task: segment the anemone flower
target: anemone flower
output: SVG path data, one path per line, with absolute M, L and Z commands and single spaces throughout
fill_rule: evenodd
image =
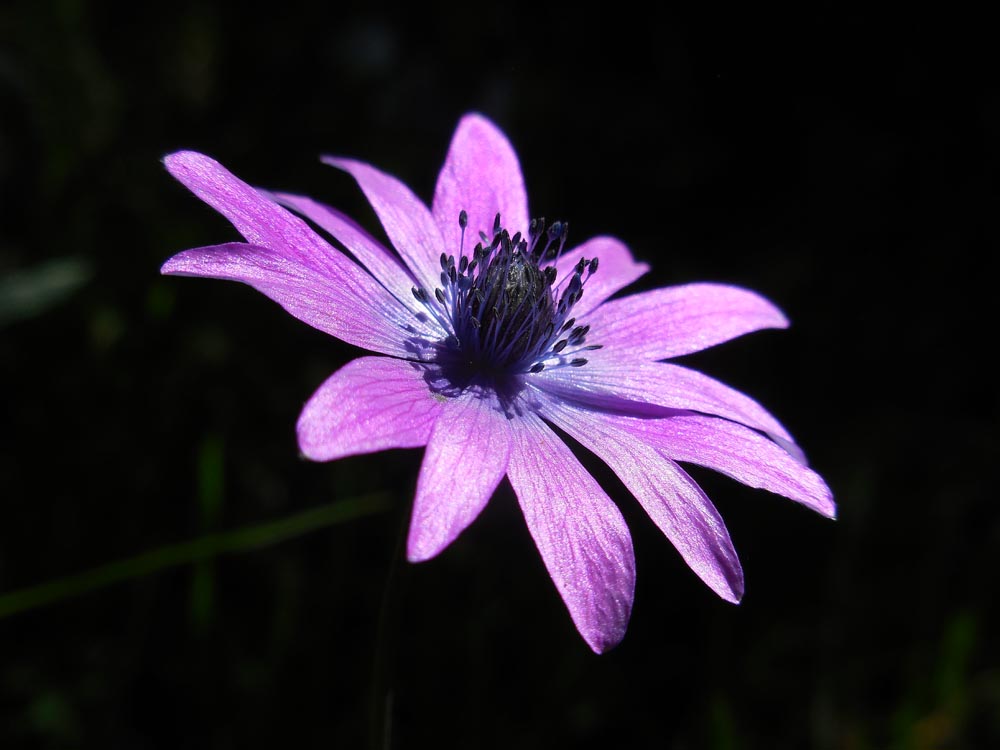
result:
M 305 405 L 296 427 L 301 453 L 318 462 L 394 448 L 424 447 L 406 548 L 409 561 L 425 561 L 439 554 L 478 516 L 505 475 L 512 485 L 532 537 L 579 633 L 598 654 L 620 643 L 630 617 L 636 572 L 631 537 L 619 509 L 553 428 L 570 436 L 612 469 L 697 575 L 724 600 L 738 603 L 743 593 L 743 572 L 723 520 L 706 495 L 677 462 L 706 466 L 750 486 L 776 492 L 831 518 L 836 513 L 830 492 L 781 424 L 755 400 L 705 375 L 666 361 L 760 329 L 787 327 L 787 320 L 775 306 L 754 292 L 728 285 L 696 283 L 611 298 L 647 271 L 616 238 L 600 236 L 567 250 L 567 224 L 530 219 L 518 157 L 502 132 L 482 115 L 470 114 L 460 120 L 438 180 L 430 209 L 397 179 L 367 164 L 346 158 L 324 157 L 323 161 L 353 176 L 366 196 L 397 253 L 393 253 L 346 215 L 306 197 L 258 191 L 203 154 L 179 151 L 164 158 L 169 173 L 231 222 L 247 241 L 181 251 L 164 264 L 162 273 L 236 280 L 253 286 L 303 322 L 344 341 L 382 356 L 359 356 L 329 377 Z M 319 227 L 350 255 L 334 247 L 298 216 Z

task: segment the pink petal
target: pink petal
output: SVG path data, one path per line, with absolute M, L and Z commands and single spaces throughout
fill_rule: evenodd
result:
M 303 221 L 286 210 L 257 190 L 238 178 L 216 161 L 202 154 L 189 151 L 182 151 L 165 156 L 164 163 L 169 172 L 204 202 L 226 217 L 251 244 L 267 248 L 284 257 L 322 272 L 328 269 L 336 273 L 343 273 L 346 266 L 355 267 L 357 274 L 363 274 L 352 262 L 328 244 Z
M 316 328 L 351 344 L 380 353 L 413 358 L 423 340 L 421 331 L 414 327 L 417 322 L 413 313 L 403 306 L 372 278 L 343 256 L 343 264 L 331 262 L 322 272 L 274 249 L 239 242 L 186 250 L 170 258 L 161 268 L 163 274 L 215 278 L 246 283 L 280 304 L 290 314 Z
M 355 178 L 378 217 L 390 240 L 422 287 L 433 297 L 433 290 L 440 286 L 440 254 L 447 250 L 432 215 L 425 205 L 401 181 L 367 164 L 350 159 L 325 156 L 321 160 L 327 164 L 346 171 Z
M 669 363 L 622 360 L 605 350 L 590 353 L 587 364 L 581 367 L 547 369 L 532 376 L 532 383 L 548 392 L 601 409 L 655 414 L 655 410 L 646 410 L 644 406 L 693 411 L 719 416 L 767 433 L 798 460 L 804 463 L 804 457 L 785 428 L 775 418 L 753 399 L 699 372 Z
M 723 520 L 714 506 L 697 484 L 678 466 L 652 447 L 623 429 L 622 418 L 570 406 L 543 395 L 541 413 L 602 459 L 618 476 L 681 555 L 690 568 L 714 591 L 725 600 L 736 603 L 742 598 L 744 584 L 742 568 Z M 670 423 L 672 419 L 646 420 L 654 424 Z M 633 418 L 630 422 L 644 422 Z
M 517 495 L 530 532 L 580 634 L 595 652 L 601 653 L 619 643 L 625 633 L 633 601 L 635 572 L 633 551 L 629 532 L 617 507 L 561 440 L 534 413 L 527 413 L 516 421 L 508 476 Z
M 690 284 L 658 289 L 610 301 L 595 311 L 587 320 L 607 350 L 636 358 L 659 360 L 696 352 L 751 332 L 767 328 L 786 328 L 789 322 L 776 307 L 758 294 L 742 288 L 717 284 Z M 598 272 L 603 270 L 603 258 Z
M 412 309 L 422 311 L 422 306 L 417 306 L 411 290 L 417 281 L 400 260 L 353 220 L 335 209 L 318 202 L 308 197 L 276 192 L 275 199 L 316 224 L 340 242 L 357 260 L 365 268 L 401 302 Z
M 586 281 L 580 301 L 573 307 L 572 314 L 579 320 L 592 311 L 613 294 L 636 280 L 650 270 L 647 264 L 635 261 L 627 247 L 614 237 L 597 236 L 562 254 L 556 264 L 557 272 L 556 286 L 568 281 L 580 259 L 599 259 L 598 270 Z M 591 322 L 589 316 L 586 322 Z
M 684 415 L 663 419 L 616 418 L 616 423 L 634 437 L 656 448 L 671 459 L 701 465 L 727 475 L 749 486 L 764 489 L 787 497 L 831 518 L 836 516 L 836 508 L 830 489 L 818 474 L 795 460 L 778 446 L 756 432 L 734 422 L 700 415 Z
M 458 124 L 436 186 L 433 204 L 433 215 L 445 243 L 445 251 L 458 257 L 461 237 L 458 214 L 464 209 L 469 217 L 464 246 L 465 254 L 470 257 L 482 231 L 491 236 L 496 213 L 500 213 L 502 225 L 513 235 L 518 232 L 526 234 L 529 224 L 526 192 L 518 158 L 507 138 L 491 121 L 478 114 L 467 114 Z
M 467 393 L 457 397 L 447 399 L 431 433 L 419 477 L 408 541 L 407 557 L 412 562 L 428 560 L 442 551 L 476 518 L 488 502 L 507 469 L 511 438 L 508 421 L 495 397 Z
M 420 447 L 427 443 L 434 423 L 441 413 L 443 405 L 431 392 L 425 379 L 425 370 L 412 362 L 382 357 L 361 357 L 350 362 L 327 379 L 307 402 L 298 421 L 297 430 L 300 449 L 307 458 L 317 461 L 328 461 L 346 456 L 380 451 L 392 448 Z

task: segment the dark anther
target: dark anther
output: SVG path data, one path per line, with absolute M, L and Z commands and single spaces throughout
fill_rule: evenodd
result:
M 413 287 L 412 292 L 414 296 L 418 301 L 423 302 L 427 302 L 427 295 L 425 291 L 421 288 Z
M 598 267 L 598 260 L 600 260 L 596 257 L 591 259 L 589 272 L 591 275 L 595 273 Z
M 441 254 L 441 286 L 434 291 L 435 297 L 451 318 L 454 334 L 445 340 L 451 358 L 461 367 L 480 368 L 497 375 L 543 371 L 546 357 L 558 357 L 561 365 L 582 366 L 587 360 L 575 356 L 578 347 L 584 344 L 585 327 L 574 327 L 575 319 L 566 320 L 570 309 L 580 297 L 588 268 L 592 273 L 597 264 L 591 259 L 581 259 L 557 287 L 561 275 L 556 266 L 542 258 L 555 258 L 563 249 L 568 230 L 567 222 L 556 222 L 548 226 L 543 218 L 532 219 L 527 230 L 512 233 L 501 225 L 502 215 L 495 214 L 491 235 L 480 231 L 481 240 L 467 257 L 462 247 L 453 255 Z M 460 211 L 459 220 L 463 233 L 468 225 L 468 212 Z M 430 295 L 415 288 L 414 295 L 425 303 Z

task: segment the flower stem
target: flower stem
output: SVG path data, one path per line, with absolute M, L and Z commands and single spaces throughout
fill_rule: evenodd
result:
M 231 531 L 211 534 L 188 541 L 161 547 L 127 559 L 117 561 L 76 574 L 0 595 L 0 619 L 124 581 L 142 577 L 170 568 L 229 554 L 267 547 L 316 530 L 386 510 L 389 506 L 387 495 L 379 493 L 351 498 L 325 505 L 274 521 L 245 527 Z
M 375 651 L 373 661 L 370 702 L 370 745 L 372 750 L 389 750 L 391 746 L 393 697 L 392 678 L 398 632 L 399 587 L 398 580 L 402 565 L 403 553 L 410 520 L 410 508 L 408 504 L 402 513 L 394 551 L 386 575 L 376 629 Z

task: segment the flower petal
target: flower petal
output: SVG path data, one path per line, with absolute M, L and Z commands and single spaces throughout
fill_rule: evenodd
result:
M 428 560 L 442 551 L 475 519 L 486 505 L 507 470 L 511 439 L 508 421 L 496 398 L 468 392 L 460 396 L 447 399 L 431 432 L 418 481 L 407 547 L 407 557 L 412 562 Z
M 611 301 L 603 305 L 587 319 L 594 331 L 600 333 L 600 342 L 610 351 L 642 359 L 657 360 L 679 356 L 702 350 L 747 333 L 767 328 L 787 328 L 788 320 L 774 305 L 756 293 L 742 288 L 718 284 L 699 283 L 658 289 Z M 602 259 L 598 273 L 604 269 Z
M 167 155 L 163 160 L 168 171 L 198 197 L 228 219 L 233 225 L 251 244 L 267 248 L 284 257 L 320 271 L 331 270 L 342 273 L 346 265 L 354 267 L 359 274 L 364 274 L 352 262 L 327 243 L 303 221 L 280 206 L 264 194 L 241 180 L 212 158 L 196 152 L 182 151 Z
M 274 196 L 277 201 L 313 222 L 331 235 L 347 249 L 357 260 L 366 269 L 401 302 L 410 309 L 419 310 L 411 291 L 417 281 L 399 259 L 353 220 L 335 209 L 304 196 L 276 192 Z
M 331 263 L 322 273 L 312 266 L 307 266 L 275 249 L 242 243 L 227 244 L 190 249 L 173 256 L 161 268 L 162 274 L 216 278 L 246 283 L 280 304 L 290 314 L 316 328 L 351 344 L 380 353 L 411 358 L 419 354 L 424 344 L 422 332 L 414 327 L 415 317 L 373 279 L 341 254 L 342 262 Z
M 621 361 L 605 350 L 594 351 L 585 366 L 546 369 L 532 376 L 532 383 L 546 391 L 599 409 L 656 416 L 656 408 L 693 411 L 719 416 L 767 433 L 798 461 L 805 463 L 805 457 L 785 428 L 767 410 L 748 396 L 702 373 L 673 364 L 659 362 Z
M 578 320 L 594 310 L 611 295 L 635 281 L 649 270 L 649 265 L 634 260 L 628 248 L 620 241 L 615 238 L 606 236 L 597 236 L 562 254 L 556 264 L 557 273 L 556 286 L 560 285 L 571 277 L 578 262 L 583 258 L 588 259 L 599 258 L 598 270 L 587 280 L 580 300 L 573 308 L 573 314 Z
M 350 362 L 327 379 L 307 402 L 298 420 L 297 431 L 300 449 L 307 458 L 317 461 L 328 461 L 346 456 L 375 452 L 393 448 L 421 447 L 427 443 L 434 423 L 441 413 L 443 405 L 430 391 L 426 379 L 426 369 L 411 362 L 383 357 L 361 357 Z
M 673 460 L 692 463 L 715 470 L 751 487 L 764 489 L 787 497 L 831 518 L 836 517 L 836 508 L 830 489 L 817 473 L 796 461 L 777 445 L 756 432 L 734 422 L 700 415 L 682 415 L 664 419 L 615 418 L 618 425 L 639 440 L 656 448 Z
M 722 517 L 700 487 L 676 464 L 659 453 L 655 448 L 630 434 L 622 423 L 626 418 L 569 406 L 550 397 L 542 396 L 541 414 L 600 457 L 614 471 L 681 555 L 690 568 L 716 593 L 725 600 L 736 603 L 741 599 L 744 587 L 742 568 Z M 637 420 L 632 418 L 629 422 L 671 423 L 672 419 Z
M 534 413 L 525 413 L 515 424 L 508 476 L 517 495 L 530 532 L 580 634 L 595 652 L 601 653 L 619 643 L 625 633 L 633 602 L 635 573 L 633 548 L 628 530 L 618 508 L 562 441 Z
M 523 178 L 516 153 L 503 133 L 492 122 L 481 115 L 474 113 L 464 116 L 458 124 L 436 186 L 432 212 L 445 243 L 445 250 L 457 257 L 461 239 L 459 212 L 466 210 L 468 218 L 464 250 L 469 258 L 481 232 L 491 236 L 496 213 L 500 213 L 503 225 L 512 236 L 519 231 L 526 236 L 529 223 L 527 201 Z
M 440 285 L 440 254 L 446 250 L 439 231 L 429 210 L 402 181 L 365 163 L 350 159 L 324 156 L 322 162 L 347 172 L 355 178 L 378 217 L 388 237 L 422 287 L 430 294 Z

